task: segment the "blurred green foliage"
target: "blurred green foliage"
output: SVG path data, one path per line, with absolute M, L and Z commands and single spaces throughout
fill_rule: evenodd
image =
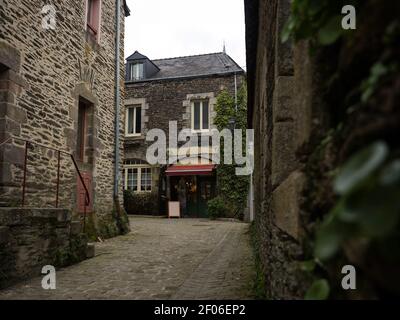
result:
M 334 190 L 340 196 L 337 204 L 325 218 L 316 236 L 314 256 L 322 261 L 330 259 L 335 256 L 343 242 L 356 238 L 365 238 L 373 241 L 390 237 L 397 232 L 400 219 L 400 159 L 391 159 L 387 144 L 382 141 L 378 141 L 358 152 L 345 163 L 334 182 Z
M 316 46 L 320 45 L 324 46 L 333 44 L 344 35 L 348 32 L 342 28 L 341 20 L 345 16 L 341 14 L 343 6 L 348 5 L 356 6 L 359 1 L 353 0 L 292 0 L 291 14 L 286 24 L 285 25 L 281 35 L 282 42 L 285 42 L 291 39 L 295 42 L 306 39 L 310 40 L 312 45 Z

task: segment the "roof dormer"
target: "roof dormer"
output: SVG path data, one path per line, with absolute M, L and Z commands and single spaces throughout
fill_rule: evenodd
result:
M 132 55 L 127 58 L 126 69 L 126 81 L 140 81 L 151 77 L 161 70 L 147 57 L 143 55 L 136 50 Z

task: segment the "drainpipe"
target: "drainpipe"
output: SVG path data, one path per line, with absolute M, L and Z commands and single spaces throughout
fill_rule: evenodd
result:
M 114 179 L 114 198 L 117 199 L 119 192 L 119 169 L 120 155 L 119 151 L 120 137 L 120 74 L 120 13 L 121 15 L 120 9 L 121 5 L 120 0 L 116 0 L 116 23 L 115 32 L 116 30 L 115 43 L 115 156 Z

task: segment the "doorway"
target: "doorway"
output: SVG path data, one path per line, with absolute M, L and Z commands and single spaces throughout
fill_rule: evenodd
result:
M 181 178 L 183 178 L 185 183 L 186 206 L 181 213 L 183 217 L 184 216 L 194 218 L 204 218 L 208 217 L 207 203 L 215 196 L 215 176 L 175 176 L 170 179 L 171 189 L 171 201 L 179 201 L 179 194 L 178 189 Z
M 93 196 L 92 174 L 93 170 L 93 128 L 93 104 L 79 96 L 77 125 L 76 132 L 76 150 L 75 154 L 80 173 L 82 177 L 77 176 L 77 209 L 78 213 L 89 212 L 92 210 Z M 85 206 L 86 196 L 86 188 L 89 193 L 89 204 Z M 81 178 L 82 178 L 85 185 L 84 187 Z

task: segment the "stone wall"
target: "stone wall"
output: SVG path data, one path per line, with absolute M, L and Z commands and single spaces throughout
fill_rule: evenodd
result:
M 253 114 L 249 122 L 255 130 L 255 170 L 253 175 L 255 224 L 260 242 L 259 252 L 263 269 L 267 297 L 273 299 L 291 299 L 302 298 L 309 285 L 308 279 L 298 268 L 303 256 L 303 230 L 301 224 L 301 206 L 304 200 L 303 191 L 307 181 L 304 171 L 304 158 L 298 156 L 302 146 L 309 139 L 311 122 L 321 122 L 318 118 L 312 119 L 310 107 L 314 99 L 312 82 L 316 80 L 310 69 L 313 65 L 308 58 L 308 51 L 306 47 L 298 46 L 294 47 L 289 43 L 282 44 L 279 38 L 290 11 L 290 0 L 258 1 L 258 27 L 257 51 L 254 55 L 255 67 L 254 92 L 249 92 L 252 97 L 248 99 L 255 102 L 251 106 Z
M 60 156 L 60 182 L 59 207 L 68 208 L 77 215 L 78 198 L 77 191 L 78 178 L 69 154 L 73 154 L 77 158 L 78 108 L 80 99 L 90 104 L 87 120 L 86 143 L 84 162 L 79 162 L 78 166 L 91 177 L 90 192 L 92 196 L 93 220 L 97 230 L 102 229 L 102 225 L 107 224 L 108 236 L 118 234 L 118 227 L 112 214 L 114 208 L 113 195 L 114 176 L 115 80 L 115 1 L 109 0 L 102 1 L 101 31 L 98 44 L 85 31 L 85 1 L 73 1 L 53 2 L 56 9 L 56 30 L 42 28 L 42 20 L 45 15 L 40 13 L 44 2 L 39 0 L 27 1 L 14 1 L 4 0 L 0 9 L 0 17 L 2 24 L 0 31 L 0 142 L 11 136 L 29 140 L 35 143 L 28 150 L 25 206 L 54 207 L 56 198 L 57 164 L 58 153 L 54 149 L 65 151 Z M 13 138 L 9 143 L 0 147 L 0 203 L 10 206 L 21 204 L 21 195 L 23 175 L 25 143 Z M 119 58 L 121 66 L 121 134 L 123 134 L 123 105 L 124 17 L 123 2 L 121 2 L 121 49 Z M 123 141 L 120 145 L 121 166 L 123 153 Z M 120 188 L 120 200 L 122 204 L 122 188 Z
M 177 121 L 179 131 L 185 128 L 190 128 L 190 113 L 188 104 L 193 95 L 199 95 L 210 98 L 210 96 L 215 105 L 215 99 L 221 91 L 225 89 L 234 95 L 234 74 L 226 76 L 217 76 L 189 79 L 138 82 L 126 84 L 125 105 L 130 105 L 138 99 L 145 99 L 145 107 L 142 112 L 143 126 L 142 134 L 139 138 L 135 137 L 131 138 L 125 138 L 125 159 L 136 158 L 146 161 L 146 150 L 148 145 L 153 144 L 145 142 L 145 136 L 148 130 L 155 128 L 162 129 L 167 135 L 169 130 L 169 121 Z M 243 75 L 238 75 L 238 89 L 243 81 Z
M 310 42 L 305 40 L 292 44 L 281 44 L 280 35 L 290 12 L 290 0 L 246 0 L 246 19 L 248 46 L 257 50 L 247 52 L 250 78 L 249 83 L 249 123 L 255 130 L 255 144 L 254 203 L 256 236 L 267 298 L 274 299 L 302 299 L 314 280 L 325 278 L 330 288 L 329 298 L 356 299 L 399 296 L 397 271 L 400 260 L 395 254 L 384 256 L 387 247 L 398 247 L 398 238 L 387 234 L 378 239 L 358 231 L 355 227 L 345 235 L 344 226 L 333 236 L 346 238 L 333 258 L 316 264 L 315 269 L 306 271 L 303 262 L 315 262 L 316 236 L 321 229 L 322 221 L 333 216 L 332 210 L 340 201 L 333 187 L 334 180 L 341 168 L 355 153 L 377 141 L 383 141 L 389 146 L 391 158 L 398 159 L 400 146 L 398 141 L 400 117 L 398 106 L 399 88 L 399 68 L 395 69 L 376 84 L 376 90 L 367 101 L 362 101 L 364 83 L 370 81 L 373 67 L 380 64 L 389 65 L 390 61 L 397 61 L 399 49 L 399 3 L 391 1 L 367 1 L 357 6 L 357 28 L 331 46 L 314 46 L 311 54 Z M 360 193 L 358 202 L 363 204 L 363 213 L 369 210 L 373 218 L 387 223 L 384 206 L 376 203 L 397 203 L 381 194 L 371 204 L 368 193 Z M 357 272 L 357 290 L 345 290 L 341 287 L 342 267 L 347 264 L 355 265 Z M 392 40 L 388 41 L 392 25 L 398 26 Z M 397 223 L 392 232 L 397 235 L 400 227 Z M 375 17 L 373 21 L 368 20 L 371 15 Z M 364 221 L 365 216 L 360 216 L 360 220 Z
M 40 276 L 42 268 L 46 265 L 51 265 L 57 267 L 62 267 L 70 264 L 75 263 L 87 258 L 87 236 L 82 233 L 82 227 L 80 223 L 71 221 L 72 217 L 70 211 L 63 209 L 30 209 L 0 208 L 0 288 L 3 288 L 16 282 L 34 276 Z

